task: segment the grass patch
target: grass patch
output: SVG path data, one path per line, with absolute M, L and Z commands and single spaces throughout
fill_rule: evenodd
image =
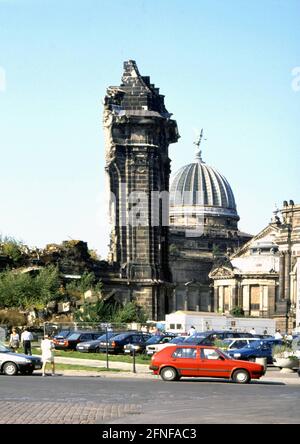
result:
M 121 372 L 124 370 L 117 369 L 113 369 L 109 368 L 109 369 L 102 367 L 104 368 L 94 367 L 90 367 L 81 365 L 65 364 L 56 364 L 55 362 L 55 369 L 58 370 L 80 370 L 94 372 Z M 49 363 L 48 366 L 50 365 Z
M 71 351 L 55 350 L 55 356 L 60 357 L 72 358 L 87 359 L 106 361 L 106 353 L 83 353 L 76 351 Z M 125 355 L 115 355 L 109 354 L 108 358 L 110 362 L 118 362 L 133 363 L 133 357 Z M 150 363 L 151 358 L 146 355 L 136 355 L 136 360 L 135 360 L 137 364 L 146 364 L 146 365 Z M 38 348 L 33 348 L 32 353 L 37 355 L 41 354 L 41 350 Z

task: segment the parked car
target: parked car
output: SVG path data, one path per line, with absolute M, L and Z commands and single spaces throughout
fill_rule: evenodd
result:
M 147 355 L 152 355 L 157 352 L 168 346 L 176 344 L 182 344 L 184 343 L 187 336 L 175 336 L 175 337 L 171 339 L 172 340 L 166 342 L 164 341 L 156 343 L 150 343 L 151 337 L 149 341 L 147 341 L 148 345 L 146 345 L 146 351 Z
M 213 331 L 209 332 L 204 339 L 199 342 L 199 344 L 204 345 L 214 345 L 215 340 L 219 341 L 223 341 L 224 339 L 231 338 L 243 338 L 247 337 L 249 338 L 253 338 L 253 336 L 251 333 L 241 332 L 237 332 L 229 330 L 227 331 Z
M 139 339 L 138 343 L 132 342 L 134 343 L 126 344 L 124 347 L 124 353 L 127 354 L 132 354 L 134 349 L 135 353 L 145 353 L 148 346 L 154 344 L 166 343 L 168 342 L 175 337 L 175 334 L 171 333 L 172 334 L 160 335 L 153 335 L 149 337 L 145 340 L 141 340 Z
M 223 340 L 222 342 L 224 345 L 224 349 L 228 350 L 237 349 L 243 348 L 256 341 L 260 339 L 258 337 L 254 337 L 252 338 L 228 338 Z M 219 348 L 223 349 L 223 347 L 221 345 Z
M 282 345 L 282 340 L 272 338 L 274 339 L 260 339 L 256 341 L 253 341 L 248 345 L 244 347 L 237 350 L 229 350 L 227 353 L 235 359 L 245 360 L 250 361 L 254 361 L 258 358 L 267 358 L 267 364 L 273 364 L 272 350 L 275 345 Z
M 55 334 L 52 339 L 55 346 L 58 345 L 63 344 L 64 340 L 71 334 L 73 333 L 73 330 L 62 330 Z
M 42 368 L 42 363 L 41 358 L 37 357 L 14 352 L 3 344 L 0 342 L 0 372 L 10 376 L 16 375 L 18 372 L 25 375 L 29 375 L 33 373 L 34 370 Z
M 167 347 L 153 355 L 151 359 L 151 363 L 149 367 L 155 375 L 160 375 L 163 380 L 168 381 L 174 381 L 178 380 L 182 377 L 205 377 L 226 378 L 240 384 L 248 383 L 252 379 L 258 379 L 265 374 L 264 366 L 259 364 L 245 361 L 234 360 L 217 348 L 208 346 L 182 345 L 176 345 Z
M 86 352 L 84 353 L 91 352 L 96 353 L 100 352 L 100 350 L 101 344 L 106 343 L 106 339 L 111 339 L 111 338 L 120 334 L 120 332 L 109 332 L 108 330 L 107 334 L 105 333 L 100 336 L 96 339 L 84 342 L 81 342 L 76 345 L 76 350 L 80 352 Z
M 76 347 L 78 343 L 85 342 L 87 341 L 96 339 L 102 335 L 103 335 L 103 332 L 99 331 L 89 331 L 85 332 L 75 331 L 77 332 L 73 332 L 64 339 L 59 340 L 53 344 L 55 344 L 55 349 L 64 350 L 76 350 Z
M 195 345 L 200 344 L 202 340 L 208 336 L 211 332 L 210 331 L 208 332 L 197 332 L 192 335 L 187 336 L 186 335 L 185 340 L 187 344 L 191 344 Z
M 124 353 L 124 346 L 128 344 L 141 344 L 147 341 L 147 340 L 151 335 L 147 333 L 137 332 L 125 332 L 127 333 L 122 333 L 112 338 L 108 341 L 107 349 L 109 353 L 117 354 Z M 106 351 L 106 343 L 100 345 L 100 351 Z

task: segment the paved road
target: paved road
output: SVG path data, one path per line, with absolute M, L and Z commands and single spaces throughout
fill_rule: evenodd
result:
M 67 423 L 76 424 L 80 423 L 113 424 L 182 424 L 221 423 L 300 423 L 300 385 L 259 381 L 243 386 L 224 381 L 187 379 L 176 383 L 166 383 L 157 378 L 152 379 L 111 377 L 86 377 L 60 376 L 43 378 L 39 375 L 10 377 L 0 376 L 0 396 L 1 408 L 0 423 Z

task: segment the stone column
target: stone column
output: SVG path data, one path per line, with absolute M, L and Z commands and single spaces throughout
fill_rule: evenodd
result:
M 243 288 L 241 283 L 239 281 L 237 284 L 237 305 L 241 307 L 243 307 L 243 299 L 242 288 Z
M 212 285 L 210 285 L 209 290 L 209 303 L 208 310 L 209 312 L 213 312 L 214 310 L 214 289 Z
M 274 285 L 269 285 L 268 288 L 268 316 L 273 316 L 275 311 L 276 290 L 276 283 L 272 284 Z
M 297 272 L 296 281 L 296 327 L 300 327 L 300 257 L 298 257 L 297 260 L 297 269 L 296 274 Z
M 282 300 L 284 299 L 284 294 L 285 272 L 285 256 L 283 252 L 280 253 L 279 264 L 279 299 Z
M 185 293 L 184 306 L 184 310 L 187 311 L 188 309 L 188 287 L 186 284 L 185 289 Z
M 290 280 L 291 262 L 291 253 L 289 252 L 288 251 L 285 255 L 285 276 L 284 293 L 284 297 L 286 300 L 290 300 Z
M 224 311 L 224 286 L 219 286 L 219 303 L 218 301 L 219 307 L 218 307 L 223 313 Z
M 173 292 L 173 311 L 176 311 L 177 309 L 177 298 L 176 291 L 176 287 L 174 287 Z
M 249 316 L 250 312 L 250 287 L 249 285 L 245 285 L 244 287 L 243 285 L 243 308 L 245 315 L 245 316 Z
M 218 312 L 219 308 L 218 293 L 219 287 L 216 285 L 214 285 L 214 290 L 213 288 L 214 296 L 214 305 L 213 310 L 216 312 Z

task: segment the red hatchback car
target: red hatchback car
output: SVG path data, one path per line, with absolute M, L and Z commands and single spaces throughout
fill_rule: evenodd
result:
M 151 360 L 151 364 L 149 367 L 155 375 L 160 375 L 163 380 L 168 381 L 173 381 L 178 380 L 182 377 L 204 377 L 225 378 L 230 379 L 237 383 L 241 384 L 250 382 L 251 379 L 258 379 L 265 374 L 264 366 L 257 363 L 232 359 L 217 348 L 208 346 L 192 346 L 175 345 L 169 346 L 154 354 Z

